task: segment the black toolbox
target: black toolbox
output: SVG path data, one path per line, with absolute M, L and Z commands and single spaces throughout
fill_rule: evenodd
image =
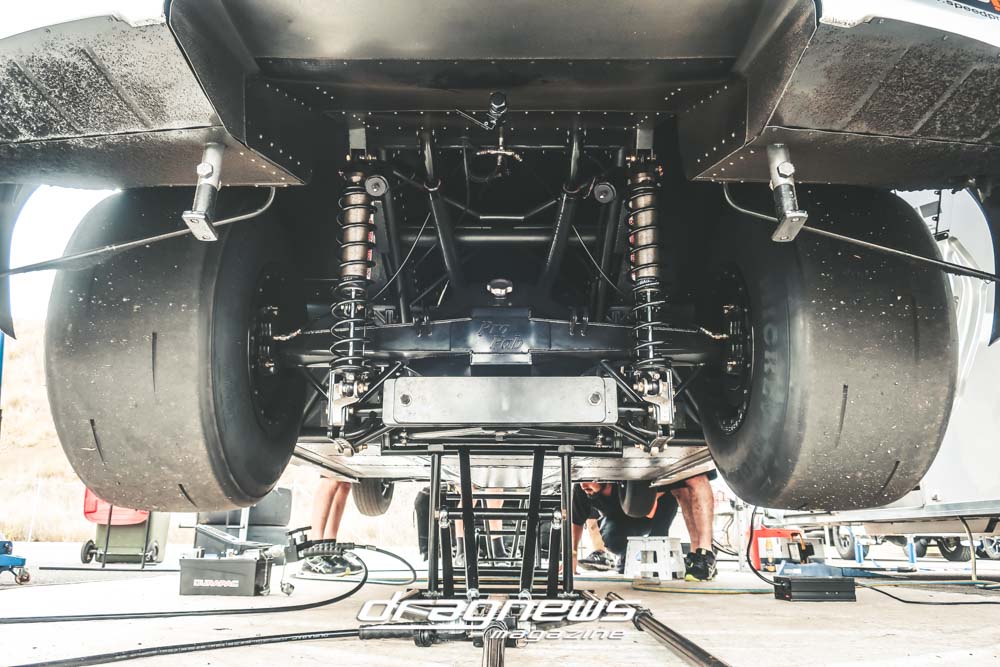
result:
M 776 599 L 791 601 L 856 601 L 855 580 L 851 577 L 836 577 L 810 576 L 796 577 L 774 576 L 774 594 Z
M 232 557 L 230 558 L 181 558 L 180 563 L 180 595 L 260 596 L 269 594 L 272 558 Z

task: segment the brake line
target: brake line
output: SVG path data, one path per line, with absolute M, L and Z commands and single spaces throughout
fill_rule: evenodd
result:
M 82 263 L 76 269 L 84 268 L 92 262 L 100 263 L 106 255 L 119 253 L 139 247 L 145 247 L 162 241 L 194 234 L 190 228 L 186 227 L 182 229 L 144 238 L 116 244 L 111 244 L 101 247 L 75 253 L 48 260 L 10 269 L 0 272 L 0 278 L 27 273 L 57 269 L 75 262 Z M 268 196 L 261 206 L 250 212 L 229 217 L 210 223 L 214 227 L 218 228 L 257 217 L 267 211 L 275 200 L 276 188 L 270 186 Z
M 1000 275 L 993 274 L 953 263 L 907 252 L 893 248 L 846 236 L 822 229 L 805 225 L 801 227 L 801 231 L 828 238 L 877 252 L 931 265 L 953 275 L 976 278 L 988 282 L 1000 282 Z M 757 219 L 775 223 L 780 221 L 775 217 L 744 208 L 735 203 L 732 197 L 727 183 L 722 183 L 725 202 L 736 211 Z
M 211 609 L 199 610 L 181 610 L 161 612 L 139 612 L 46 616 L 36 616 L 0 618 L 0 625 L 83 622 L 111 620 L 135 620 L 213 616 L 246 615 L 302 611 L 328 606 L 344 600 L 356 594 L 368 581 L 369 569 L 364 561 L 359 558 L 364 568 L 362 576 L 353 588 L 336 596 L 314 602 L 283 606 L 243 608 L 216 610 Z M 355 545 L 354 548 L 388 555 L 407 565 L 415 581 L 417 573 L 406 560 L 394 553 L 372 546 Z M 342 580 L 350 582 L 355 580 Z

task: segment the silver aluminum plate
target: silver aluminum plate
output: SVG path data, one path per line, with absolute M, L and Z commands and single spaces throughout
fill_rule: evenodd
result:
M 386 381 L 383 394 L 383 422 L 390 426 L 440 425 L 584 425 L 616 423 L 618 419 L 617 388 L 613 380 L 594 376 L 580 377 L 417 377 L 399 378 Z

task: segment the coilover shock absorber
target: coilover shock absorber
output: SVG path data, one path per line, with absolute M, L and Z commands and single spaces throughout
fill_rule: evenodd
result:
M 634 368 L 638 371 L 659 371 L 666 363 L 666 359 L 659 353 L 663 342 L 657 338 L 657 327 L 662 325 L 658 318 L 665 301 L 662 297 L 659 242 L 659 231 L 657 225 L 657 189 L 655 176 L 650 170 L 634 173 L 630 180 L 628 207 L 630 277 L 633 282 L 634 305 L 632 311 L 634 326 Z
M 632 318 L 634 326 L 633 367 L 636 383 L 636 389 L 643 398 L 654 406 L 654 418 L 658 424 L 673 424 L 672 392 L 672 379 L 669 361 L 662 350 L 665 343 L 659 336 L 666 325 L 660 318 L 666 302 L 662 291 L 657 204 L 658 190 L 655 170 L 639 167 L 629 179 L 628 210 L 630 276 L 633 282 L 633 299 Z
M 334 303 L 330 310 L 335 320 L 330 332 L 335 340 L 331 347 L 330 396 L 329 420 L 331 426 L 343 426 L 348 415 L 348 406 L 356 401 L 365 388 L 365 381 L 372 367 L 365 357 L 366 340 L 365 331 L 369 315 L 368 302 L 368 288 L 373 262 L 374 231 L 372 198 L 365 188 L 365 174 L 359 170 L 344 174 L 347 184 L 339 201 L 340 212 L 338 216 L 341 250 L 338 283 L 334 289 Z

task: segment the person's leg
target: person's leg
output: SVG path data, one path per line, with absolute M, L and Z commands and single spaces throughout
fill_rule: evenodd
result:
M 586 519 L 585 528 L 588 533 L 592 549 L 585 557 L 579 560 L 580 567 L 587 570 L 607 571 L 616 567 L 615 556 L 609 552 L 602 536 L 600 525 L 597 518 L 599 515 L 595 509 L 591 516 Z
M 619 573 L 624 573 L 625 559 L 629 536 L 627 531 L 621 526 L 605 518 L 601 527 L 601 535 L 607 551 L 616 555 L 618 565 L 617 569 Z
M 712 547 L 714 515 L 714 497 L 708 476 L 700 475 L 684 481 L 681 485 L 671 490 L 680 505 L 691 540 L 691 550 L 685 560 L 686 570 L 685 579 L 689 581 L 708 581 L 714 578 L 716 574 L 715 556 Z
M 324 539 L 336 540 L 337 538 L 341 521 L 351 489 L 351 484 L 347 482 L 335 482 L 336 486 L 332 499 L 330 510 L 324 532 Z
M 691 489 L 684 483 L 682 483 L 670 491 L 681 511 L 689 537 L 691 551 L 695 550 L 699 541 L 698 529 L 692 509 L 691 496 Z
M 655 512 L 650 520 L 646 535 L 653 537 L 667 537 L 671 526 L 676 516 L 679 503 L 675 496 L 669 493 L 663 493 L 657 497 Z
M 711 552 L 714 528 L 714 496 L 710 482 L 706 475 L 701 475 L 686 480 L 687 495 L 686 502 L 688 508 L 684 515 L 687 522 L 688 513 L 692 517 L 689 525 L 689 532 L 692 532 L 692 549 L 704 549 Z M 694 526 L 693 533 L 691 526 Z
M 586 527 L 591 543 L 592 549 L 595 551 L 605 551 L 606 547 L 596 518 L 588 518 L 586 522 Z
M 311 539 L 316 540 L 323 539 L 334 495 L 337 489 L 337 482 L 327 477 L 321 477 L 313 496 L 313 506 L 311 528 Z
M 457 519 L 453 522 L 455 538 L 455 551 L 453 557 L 453 566 L 457 568 L 465 568 L 465 552 L 466 550 L 464 532 L 464 521 L 461 519 Z M 462 509 L 464 506 L 460 497 L 456 505 L 456 509 Z
M 429 487 L 425 487 L 416 495 L 414 503 L 414 509 L 416 525 L 418 537 L 418 546 L 421 556 L 426 560 L 428 557 L 428 544 L 430 505 L 430 496 Z
M 342 517 L 351 485 L 346 482 L 340 482 L 323 477 L 317 487 L 313 501 L 313 518 L 311 534 L 313 539 L 336 539 Z M 303 571 L 323 575 L 342 575 L 361 568 L 353 555 L 319 556 L 306 559 L 302 566 Z
M 502 536 L 496 535 L 492 540 L 493 553 L 496 558 L 506 558 L 508 554 L 505 543 Z M 488 524 L 490 531 L 501 531 L 503 528 L 503 519 L 490 519 Z M 495 509 L 503 507 L 503 499 L 486 499 L 486 507 Z M 486 490 L 491 493 L 496 493 L 504 491 L 500 488 L 490 488 Z

